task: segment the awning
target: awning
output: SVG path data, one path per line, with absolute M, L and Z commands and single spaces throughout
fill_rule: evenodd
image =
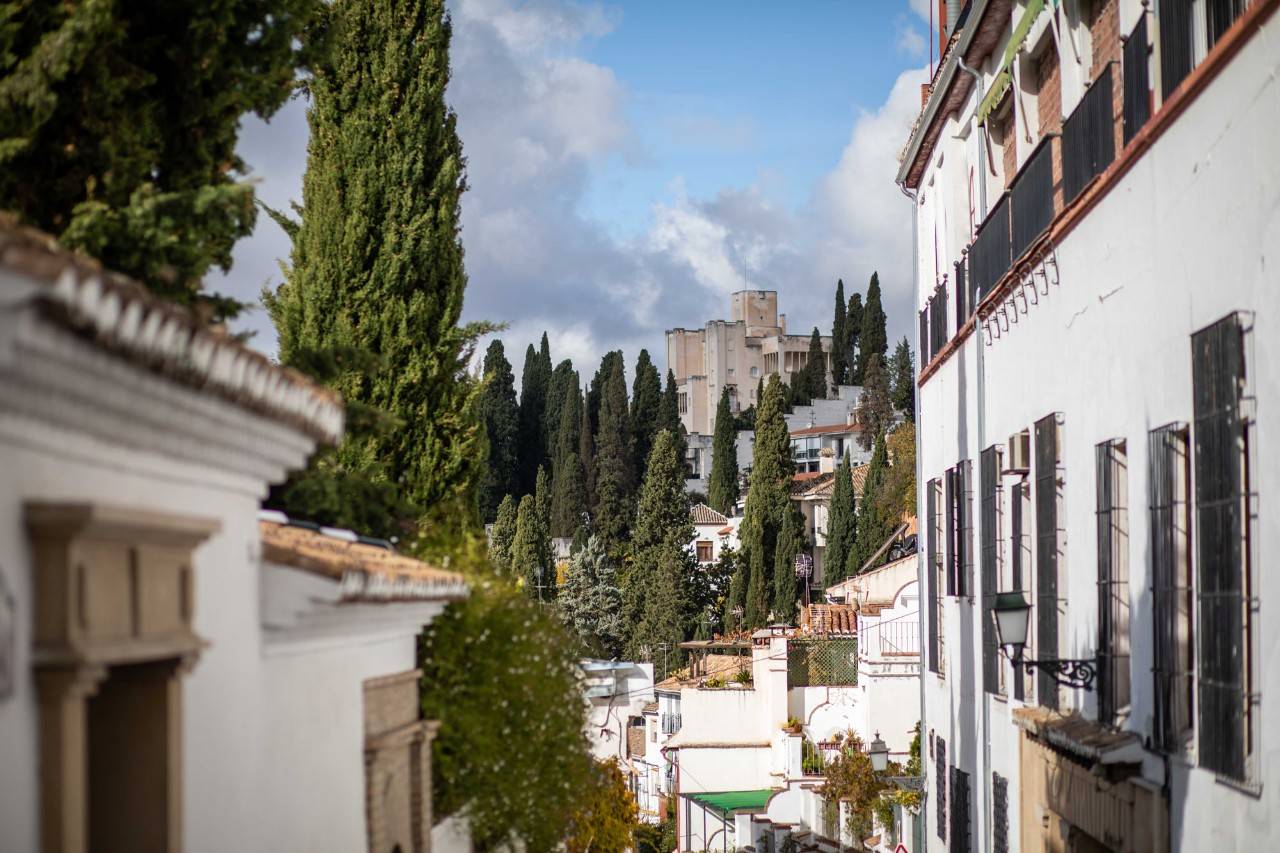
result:
M 765 811 L 769 798 L 778 791 L 774 789 L 760 789 L 748 791 L 689 794 L 685 795 L 691 800 L 706 808 L 714 811 L 725 817 L 738 811 L 755 812 Z
M 977 115 L 979 124 L 984 123 L 992 111 L 1000 104 L 1012 81 L 1012 63 L 1027 37 L 1036 19 L 1045 7 L 1045 0 L 1028 0 L 1024 13 L 1018 22 L 1005 49 L 999 70 L 979 106 Z

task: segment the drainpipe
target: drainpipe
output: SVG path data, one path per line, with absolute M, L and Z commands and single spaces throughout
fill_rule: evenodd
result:
M 986 446 L 985 425 L 985 370 L 984 357 L 985 345 L 980 331 L 977 327 L 977 307 L 975 299 L 974 312 L 975 319 L 974 338 L 976 342 L 976 424 L 977 446 L 979 451 Z M 991 757 L 990 704 L 986 697 L 984 684 L 981 695 L 982 718 L 983 774 L 988 777 L 991 772 Z M 992 838 L 988 815 L 991 809 L 985 808 L 988 790 L 985 778 L 980 780 L 981 799 L 984 805 L 979 821 L 983 828 L 983 840 Z M 962 56 L 958 56 L 958 66 L 965 72 L 972 76 L 975 82 L 977 102 L 981 103 L 984 93 L 982 74 L 965 64 Z M 983 171 L 979 187 L 980 222 L 985 220 L 988 211 L 986 183 L 986 175 Z M 986 143 L 986 133 L 978 132 L 979 160 L 985 163 L 983 154 Z M 983 625 L 981 600 L 979 602 L 979 625 Z M 966 286 L 970 286 L 971 277 L 966 277 Z

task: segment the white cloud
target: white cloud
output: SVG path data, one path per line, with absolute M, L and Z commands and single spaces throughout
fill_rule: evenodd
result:
M 926 51 L 927 43 L 925 38 L 916 27 L 904 21 L 900 21 L 896 24 L 897 30 L 897 38 L 896 45 L 899 51 L 908 56 L 915 58 L 922 56 Z
M 936 13 L 937 0 L 908 0 L 910 8 L 921 20 L 927 23 L 932 20 L 936 20 Z

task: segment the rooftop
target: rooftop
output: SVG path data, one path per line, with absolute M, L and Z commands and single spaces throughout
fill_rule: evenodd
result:
M 711 525 L 722 526 L 726 524 L 728 520 L 723 514 L 702 503 L 698 503 L 690 508 L 690 517 L 694 525 Z

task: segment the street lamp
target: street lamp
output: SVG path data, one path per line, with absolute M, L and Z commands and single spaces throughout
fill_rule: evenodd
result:
M 868 747 L 867 752 L 872 765 L 873 772 L 878 775 L 885 772 L 888 768 L 889 749 L 876 730 L 875 737 Z M 904 790 L 917 791 L 923 791 L 926 779 L 922 776 L 891 776 L 889 777 L 881 777 L 883 781 Z
M 1048 674 L 1056 683 L 1092 691 L 1098 668 L 1096 659 L 1065 659 L 1049 658 L 1036 660 L 1024 658 L 1029 623 L 1030 605 L 1021 591 L 997 593 L 992 611 L 998 646 L 1002 648 L 1016 670 L 1021 666 L 1029 673 L 1038 669 Z

